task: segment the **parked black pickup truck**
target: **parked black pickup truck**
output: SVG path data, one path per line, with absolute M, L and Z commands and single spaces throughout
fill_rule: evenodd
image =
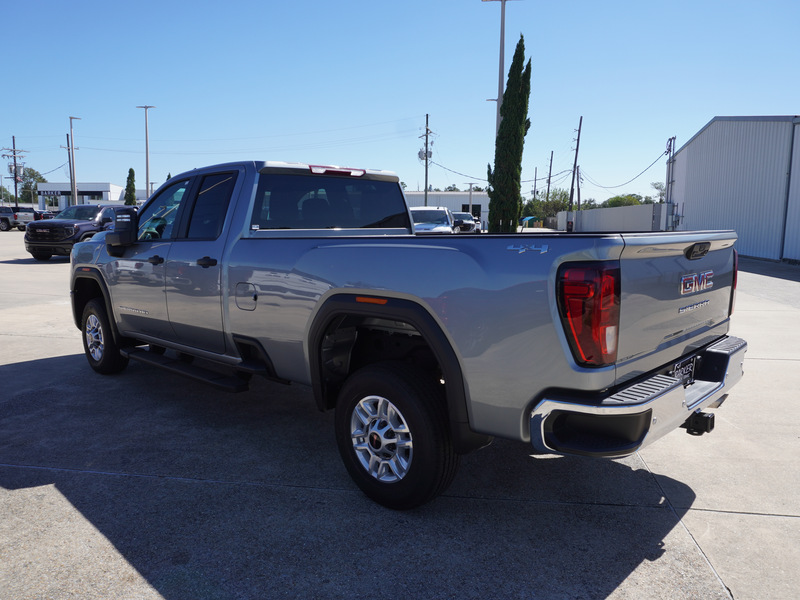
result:
M 77 242 L 87 240 L 100 231 L 113 230 L 116 218 L 116 214 L 120 209 L 132 207 L 95 205 L 77 205 L 66 208 L 52 219 L 42 220 L 30 223 L 27 227 L 25 237 L 25 248 L 37 261 L 47 261 L 54 255 L 69 256 L 72 246 Z

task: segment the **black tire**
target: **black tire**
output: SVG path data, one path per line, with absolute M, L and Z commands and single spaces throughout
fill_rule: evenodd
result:
M 35 260 L 40 261 L 47 261 L 53 256 L 49 253 L 34 252 L 36 253 L 32 253 L 32 256 Z
M 389 508 L 403 510 L 422 505 L 444 492 L 451 483 L 457 471 L 459 458 L 451 441 L 444 400 L 437 385 L 420 371 L 399 363 L 381 363 L 362 368 L 347 379 L 338 397 L 335 419 L 336 440 L 343 461 L 351 477 L 363 492 L 374 501 Z
M 79 242 L 83 242 L 88 240 L 92 238 L 94 236 L 94 232 L 92 232 L 90 233 L 84 234 L 79 240 Z
M 0 231 L 8 231 L 12 228 L 11 227 L 10 223 L 6 220 L 0 220 Z
M 114 374 L 123 371 L 128 363 L 128 358 L 122 355 L 113 335 L 104 304 L 101 299 L 94 298 L 87 303 L 82 314 L 81 327 L 85 354 L 90 366 L 97 372 L 103 374 Z
M 21 225 L 17 227 L 19 231 L 23 231 L 23 233 L 26 229 L 26 227 L 25 225 Z

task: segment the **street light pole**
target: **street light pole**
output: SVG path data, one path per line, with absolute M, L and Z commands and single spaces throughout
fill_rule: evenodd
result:
M 483 2 L 500 1 L 501 3 L 501 19 L 500 40 L 499 63 L 498 92 L 497 101 L 496 134 L 499 133 L 499 129 L 501 121 L 501 108 L 503 99 L 504 87 L 504 41 L 505 19 L 505 4 L 507 0 L 482 0 Z
M 148 115 L 148 109 L 156 107 L 154 106 L 147 105 L 138 106 L 136 107 L 144 109 L 145 113 L 145 140 L 146 162 L 145 200 L 150 196 L 150 185 L 149 162 L 149 138 Z
M 77 205 L 77 187 L 75 165 L 75 158 L 74 151 L 75 147 L 73 129 L 73 120 L 82 120 L 77 117 L 70 116 L 70 139 L 69 144 L 70 148 L 71 168 L 71 197 L 69 205 Z

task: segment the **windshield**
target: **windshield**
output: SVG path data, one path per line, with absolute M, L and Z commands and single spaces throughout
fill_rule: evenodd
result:
M 471 222 L 475 219 L 474 218 L 470 213 L 462 212 L 454 212 L 453 215 L 455 219 L 459 219 L 465 221 Z
M 89 221 L 93 220 L 98 213 L 100 209 L 97 205 L 77 205 L 69 207 L 58 213 L 57 218 L 62 219 L 68 219 Z
M 441 209 L 420 209 L 412 208 L 411 211 L 413 219 L 415 224 L 449 225 L 449 223 L 446 211 Z

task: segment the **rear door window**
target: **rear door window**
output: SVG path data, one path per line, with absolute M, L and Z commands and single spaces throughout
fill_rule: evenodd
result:
M 237 173 L 232 172 L 227 173 L 220 173 L 206 176 L 202 179 L 196 200 L 193 207 L 187 234 L 187 239 L 217 239 L 222 231 L 226 215 L 236 180 Z

